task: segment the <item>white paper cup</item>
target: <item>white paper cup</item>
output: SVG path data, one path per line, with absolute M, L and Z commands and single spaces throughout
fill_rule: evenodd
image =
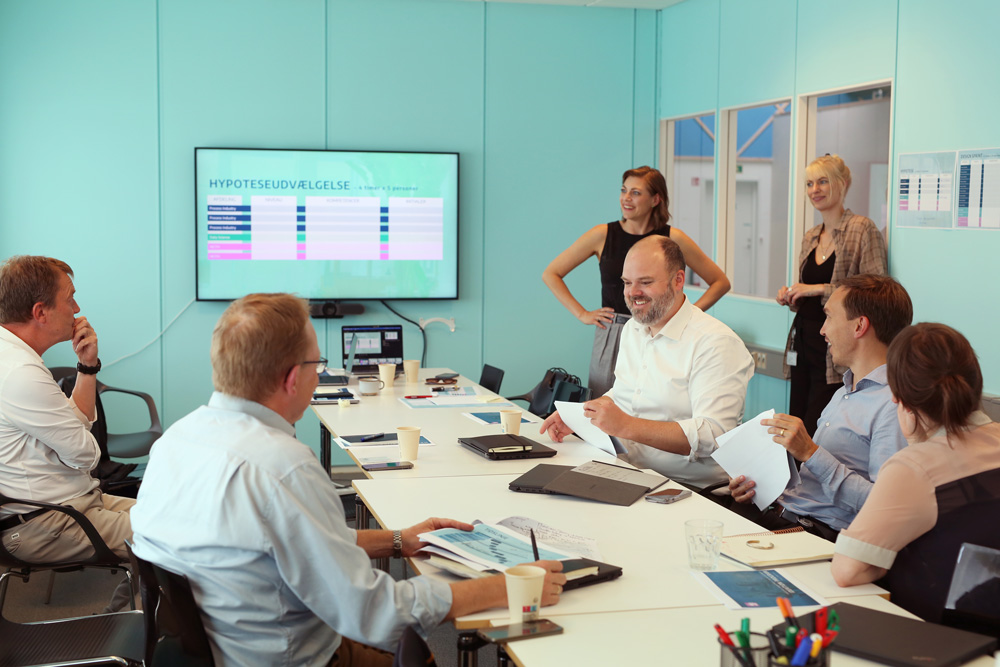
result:
M 391 363 L 386 363 L 384 364 L 379 364 L 379 374 L 380 378 L 384 384 L 384 388 L 389 388 L 393 387 L 395 374 L 396 365 Z
M 405 377 L 407 383 L 417 383 L 419 379 L 420 360 L 404 360 L 403 365 Z
M 414 461 L 418 458 L 420 435 L 421 430 L 420 427 L 407 426 L 397 427 L 397 438 L 399 445 L 400 455 L 400 459 L 404 461 Z
M 380 379 L 373 377 L 363 377 L 359 379 L 359 389 L 362 396 L 372 396 L 377 395 L 384 385 L 384 384 Z
M 685 521 L 685 531 L 689 557 L 689 565 L 693 570 L 706 571 L 717 569 L 723 532 L 723 522 L 712 520 L 697 519 Z
M 502 432 L 506 434 L 518 435 L 519 433 L 522 416 L 521 410 L 517 409 L 501 409 L 499 412 L 500 416 Z
M 538 566 L 526 565 L 519 565 L 505 570 L 506 587 L 510 619 L 510 623 L 522 623 L 539 619 L 544 581 L 546 570 Z

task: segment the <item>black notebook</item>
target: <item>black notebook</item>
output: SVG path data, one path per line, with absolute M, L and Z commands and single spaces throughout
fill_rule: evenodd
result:
M 548 458 L 556 455 L 556 450 L 537 443 L 530 439 L 519 435 L 505 434 L 500 434 L 457 439 L 460 444 L 491 460 L 503 460 L 533 458 Z
M 556 493 L 543 487 L 563 473 L 573 469 L 574 466 L 547 464 L 539 464 L 509 483 L 509 489 L 516 492 L 549 494 Z
M 567 576 L 567 581 L 562 590 L 572 590 L 616 579 L 622 575 L 622 568 L 586 558 L 580 558 L 563 561 L 564 572 Z M 574 576 L 575 572 L 585 572 L 589 572 L 582 576 Z
M 946 667 L 960 665 L 980 655 L 991 654 L 997 643 L 996 639 L 962 630 L 840 602 L 834 605 L 840 620 L 840 632 L 831 645 L 832 650 L 889 665 L 901 667 Z M 812 614 L 796 619 L 806 629 L 812 629 Z M 783 637 L 786 623 L 774 626 Z

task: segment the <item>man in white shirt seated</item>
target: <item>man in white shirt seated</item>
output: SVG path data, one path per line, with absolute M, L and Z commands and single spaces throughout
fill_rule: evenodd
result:
M 211 350 L 215 391 L 208 404 L 175 423 L 155 444 L 132 516 L 136 555 L 189 578 L 218 665 L 390 665 L 392 656 L 377 649 L 392 649 L 407 625 L 425 633 L 444 620 L 507 604 L 503 575 L 453 583 L 422 576 L 399 582 L 371 566 L 370 557 L 411 556 L 424 545 L 416 536 L 444 526 L 471 530 L 472 526 L 447 519 L 430 519 L 404 530 L 352 530 L 347 527 L 341 499 L 313 452 L 295 439 L 294 425 L 308 407 L 326 359 L 322 359 L 306 302 L 287 294 L 251 294 L 231 304 L 214 327 Z M 542 605 L 555 604 L 566 581 L 560 562 L 538 562 L 547 570 Z
M 651 236 L 636 243 L 626 257 L 622 276 L 626 302 L 633 316 L 622 332 L 613 388 L 604 396 L 585 404 L 584 413 L 603 431 L 622 440 L 632 465 L 653 469 L 677 481 L 699 488 L 729 479 L 710 455 L 718 447 L 714 438 L 738 425 L 742 419 L 747 385 L 753 373 L 753 361 L 743 342 L 730 328 L 691 304 L 684 294 L 685 263 L 678 245 L 667 237 Z M 543 423 L 541 430 L 559 443 L 571 432 L 556 412 Z
M 76 302 L 71 268 L 60 260 L 36 256 L 14 256 L 0 265 L 0 492 L 9 497 L 65 505 L 84 513 L 113 551 L 127 561 L 125 541 L 131 534 L 129 510 L 136 501 L 100 493 L 98 480 L 88 473 L 100 462 L 100 448 L 90 429 L 96 417 L 96 374 L 100 368 L 97 335 L 85 317 L 74 317 L 80 310 Z M 94 552 L 88 539 L 74 520 L 64 513 L 20 505 L 8 505 L 0 509 L 0 534 L 7 550 L 23 560 L 43 562 L 85 558 Z M 80 363 L 71 399 L 66 397 L 40 358 L 52 345 L 70 340 Z M 124 579 L 107 610 L 116 611 L 125 607 L 131 594 Z

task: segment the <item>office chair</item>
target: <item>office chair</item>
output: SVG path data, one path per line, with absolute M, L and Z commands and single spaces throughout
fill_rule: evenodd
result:
M 885 577 L 879 582 L 890 591 L 892 602 L 927 621 L 941 623 L 950 584 L 963 542 L 1000 550 L 1000 532 L 992 518 L 1000 513 L 1000 497 L 990 497 L 990 490 L 998 486 L 981 483 L 984 475 L 1000 478 L 1000 468 L 954 481 L 937 488 L 938 516 L 936 526 L 902 549 Z
M 153 443 L 162 435 L 163 431 L 154 400 L 148 393 L 108 386 L 98 380 L 97 385 L 97 420 L 91 430 L 102 447 L 102 458 L 105 454 L 119 458 L 136 458 L 148 455 Z M 115 392 L 138 397 L 144 401 L 151 425 L 144 431 L 122 434 L 108 433 L 106 415 L 100 397 L 107 392 Z M 56 381 L 69 397 L 72 393 L 77 371 L 71 367 L 54 367 L 50 369 Z
M 145 637 L 143 627 L 143 611 L 128 611 L 69 619 L 31 623 L 19 623 L 8 620 L 0 614 L 0 665 L 7 667 L 21 667 L 45 665 L 96 667 L 100 665 L 134 667 L 142 667 L 143 646 Z
M 126 542 L 130 557 L 139 577 L 141 598 L 145 616 L 145 667 L 213 667 L 214 660 L 201 617 L 187 578 L 169 571 L 135 555 L 130 544 Z
M 952 627 L 1000 638 L 1000 550 L 964 543 L 961 547 L 943 612 L 943 623 Z
M 397 645 L 393 660 L 392 667 L 436 667 L 436 662 L 433 654 L 427 644 L 411 626 L 407 626 L 404 631 Z
M 481 386 L 494 393 L 499 394 L 501 385 L 505 372 L 501 369 L 488 364 L 484 364 L 479 382 Z
M 107 569 L 113 574 L 122 569 L 132 587 L 132 573 L 108 546 L 89 520 L 80 512 L 73 508 L 49 503 L 11 498 L 0 494 L 0 507 L 11 504 L 24 505 L 65 513 L 77 522 L 90 541 L 94 551 L 89 557 L 53 562 L 44 562 L 24 560 L 7 550 L 6 546 L 0 540 L 0 566 L 7 570 L 0 575 L 0 615 L 2 611 L 10 576 L 15 576 L 27 583 L 31 573 L 40 571 L 63 572 L 80 570 L 87 567 Z M 130 597 L 131 609 L 135 609 L 134 598 Z M 51 580 L 47 594 L 51 595 Z

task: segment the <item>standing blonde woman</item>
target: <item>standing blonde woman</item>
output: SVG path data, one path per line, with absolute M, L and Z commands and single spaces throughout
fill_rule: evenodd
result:
M 775 300 L 797 312 L 785 347 L 785 377 L 791 380 L 789 414 L 801 418 L 810 436 L 815 433 L 819 416 L 834 394 L 843 384 L 842 376 L 846 369 L 834 365 L 826 341 L 820 332 L 825 319 L 824 307 L 839 281 L 858 274 L 887 275 L 887 252 L 883 235 L 871 220 L 844 208 L 843 202 L 851 185 L 851 171 L 839 156 L 828 154 L 813 161 L 806 169 L 806 194 L 814 208 L 821 213 L 823 222 L 805 233 L 799 258 L 799 282 L 780 288 Z
M 614 383 L 614 372 L 622 326 L 630 319 L 630 312 L 625 301 L 621 277 L 626 253 L 641 239 L 654 234 L 670 237 L 680 247 L 686 264 L 710 286 L 695 304 L 704 311 L 718 301 L 730 288 L 730 283 L 721 269 L 682 231 L 669 225 L 669 199 L 665 179 L 659 171 L 646 165 L 624 172 L 620 199 L 622 219 L 592 227 L 552 261 L 543 273 L 543 280 L 560 302 L 584 324 L 596 326 L 588 385 L 594 397 L 605 394 Z M 600 309 L 588 310 L 572 294 L 564 281 L 565 276 L 592 256 L 598 257 L 602 285 Z

